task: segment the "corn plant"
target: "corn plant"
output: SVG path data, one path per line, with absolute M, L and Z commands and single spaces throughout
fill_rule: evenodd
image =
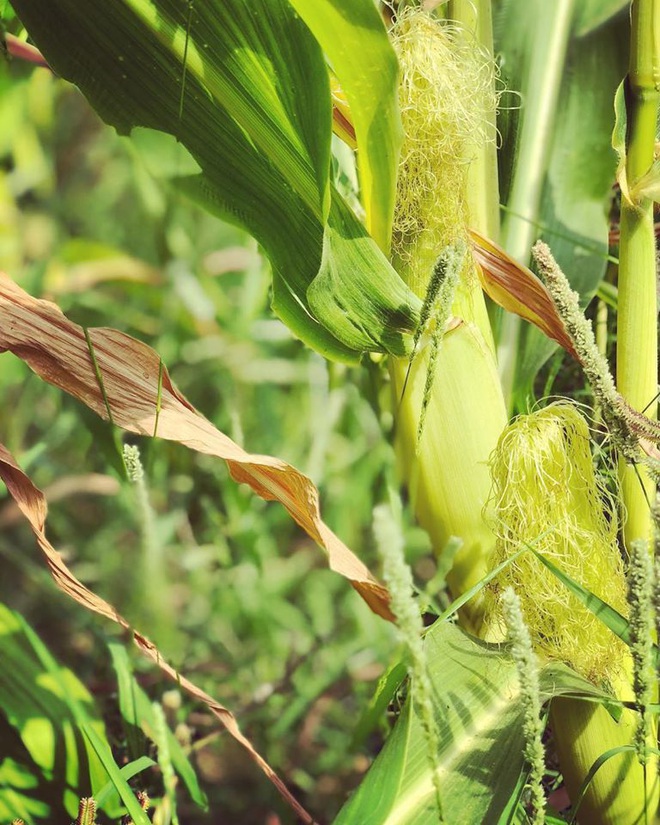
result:
M 374 512 L 374 531 L 389 593 L 367 575 L 342 571 L 383 618 L 396 618 L 408 650 L 408 698 L 382 753 L 336 823 L 477 823 L 562 821 L 545 807 L 542 729 L 547 715 L 572 809 L 570 822 L 622 825 L 655 821 L 658 798 L 654 665 L 650 557 L 656 542 L 655 502 L 660 431 L 654 422 L 657 385 L 657 283 L 653 202 L 658 199 L 657 123 L 660 94 L 660 3 L 656 0 L 617 1 L 465 0 L 375 5 L 371 0 L 30 0 L 13 0 L 28 33 L 54 71 L 76 84 L 104 120 L 139 142 L 146 129 L 182 160 L 169 184 L 220 217 L 250 231 L 271 260 L 273 310 L 303 342 L 333 362 L 370 363 L 390 392 L 400 476 L 419 523 L 427 530 L 453 600 L 424 636 L 406 567 L 396 492 Z M 175 438 L 171 404 L 184 405 L 156 357 L 142 353 L 159 380 L 137 418 L 124 414 L 104 371 L 113 338 L 84 332 L 97 386 L 69 385 L 13 328 L 8 314 L 0 345 L 122 427 L 149 435 Z M 597 413 L 564 401 L 533 403 L 550 392 L 561 361 L 558 343 L 579 363 Z M 582 310 L 596 293 L 617 310 L 616 383 Z M 291 515 L 327 549 L 335 546 L 326 532 L 289 504 Z M 605 282 L 609 232 L 619 249 L 617 286 Z M 603 450 L 595 451 L 588 419 L 597 415 L 609 434 Z M 608 216 L 616 180 L 621 217 L 613 230 Z M 43 322 L 47 311 L 14 292 L 7 302 L 31 307 Z M 226 450 L 238 481 L 251 474 Z M 602 475 L 618 461 L 618 477 L 605 486 Z M 386 703 L 397 685 L 386 679 L 381 700 Z M 637 560 L 627 588 L 626 567 L 633 550 Z M 251 471 L 256 492 L 273 490 Z M 532 255 L 546 288 L 527 267 Z

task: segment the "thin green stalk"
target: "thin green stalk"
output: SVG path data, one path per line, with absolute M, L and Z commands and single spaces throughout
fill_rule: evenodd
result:
M 535 225 L 538 215 L 543 183 L 549 159 L 553 126 L 565 64 L 565 60 L 573 16 L 574 0 L 556 0 L 541 6 L 533 44 L 530 50 L 532 56 L 527 93 L 523 100 L 522 122 L 514 177 L 507 205 L 511 211 L 506 212 L 502 228 L 502 245 L 513 258 L 526 264 L 537 232 Z M 515 383 L 521 323 L 519 317 L 507 312 L 502 320 L 498 344 L 498 360 L 505 398 L 510 408 Z
M 660 95 L 660 0 L 633 0 L 631 10 L 631 53 L 628 80 L 625 176 L 627 183 L 622 196 L 620 231 L 620 253 L 618 292 L 617 351 L 617 383 L 619 391 L 636 410 L 643 411 L 651 418 L 656 418 L 657 406 L 653 400 L 657 391 L 658 358 L 657 353 L 657 286 L 653 204 L 648 198 L 629 198 L 627 194 L 653 163 Z M 654 499 L 653 484 L 645 470 L 622 464 L 620 470 L 623 501 L 627 515 L 624 532 L 627 547 L 636 539 L 650 539 L 652 534 L 650 504 Z

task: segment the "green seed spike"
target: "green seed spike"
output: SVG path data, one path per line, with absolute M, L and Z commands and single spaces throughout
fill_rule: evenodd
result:
M 466 250 L 465 242 L 459 241 L 455 245 L 445 248 L 435 263 L 420 313 L 420 322 L 413 339 L 413 347 L 409 360 L 409 364 L 400 399 L 402 401 L 404 396 L 412 363 L 417 353 L 420 342 L 433 321 L 441 337 L 444 330 L 444 326 L 451 316 L 451 309 Z
M 439 352 L 446 330 L 447 325 L 452 315 L 452 307 L 463 266 L 467 248 L 463 240 L 444 248 L 435 265 L 420 316 L 420 325 L 415 335 L 414 344 L 402 393 L 403 398 L 413 359 L 422 334 L 434 323 L 434 328 L 431 334 L 431 352 L 427 371 L 417 431 L 415 450 L 418 452 L 433 388 Z
M 419 325 L 413 337 L 413 347 L 410 355 L 408 368 L 404 382 L 399 403 L 403 402 L 413 361 L 416 355 L 420 341 L 428 325 L 435 302 L 446 273 L 446 262 L 442 254 L 436 261 L 423 303 L 420 313 L 420 320 Z

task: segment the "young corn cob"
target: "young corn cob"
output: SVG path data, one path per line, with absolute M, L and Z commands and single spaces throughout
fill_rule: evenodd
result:
M 447 580 L 456 596 L 480 580 L 488 570 L 495 537 L 481 515 L 490 489 L 487 461 L 507 420 L 496 367 L 492 335 L 481 291 L 470 256 L 460 252 L 468 248 L 467 230 L 468 220 L 467 178 L 471 160 L 479 155 L 490 138 L 488 117 L 495 108 L 492 68 L 473 43 L 464 43 L 459 28 L 438 22 L 422 10 L 408 8 L 401 13 L 391 33 L 401 70 L 400 101 L 404 133 L 393 233 L 393 265 L 422 299 L 427 296 L 434 275 L 454 282 L 450 288 L 438 290 L 440 305 L 430 315 L 410 361 L 397 359 L 390 365 L 395 395 L 397 450 L 419 522 L 427 529 L 438 555 L 452 536 L 463 541 Z M 472 600 L 463 618 L 476 630 L 482 622 L 479 600 Z M 445 266 L 435 266 L 444 255 Z
M 427 326 L 418 340 L 412 362 L 395 361 L 391 368 L 397 403 L 397 448 L 419 520 L 428 531 L 438 554 L 452 535 L 464 541 L 447 579 L 455 596 L 480 580 L 494 565 L 495 537 L 483 514 L 491 486 L 486 464 L 506 423 L 505 403 L 496 371 L 493 343 L 482 297 L 468 259 L 458 273 L 447 264 L 466 241 L 467 224 L 492 234 L 492 227 L 475 225 L 476 216 L 492 215 L 492 210 L 475 208 L 466 191 L 470 158 L 487 154 L 475 144 L 475 135 L 483 140 L 487 114 L 494 106 L 491 80 L 473 44 L 462 48 L 460 31 L 438 23 L 420 10 L 404 11 L 392 32 L 401 68 L 401 107 L 405 134 L 393 238 L 393 261 L 398 271 L 422 298 L 438 293 L 436 318 L 427 310 Z M 626 710 L 617 724 L 603 707 L 570 700 L 553 702 L 553 725 L 564 776 L 574 798 L 595 760 L 609 748 L 631 744 L 637 725 L 635 713 Z M 633 753 L 621 752 L 597 772 L 581 805 L 580 823 L 630 825 L 643 822 L 657 807 L 657 783 L 653 769 L 644 771 Z M 537 640 L 556 636 L 560 658 L 567 660 L 563 647 L 573 641 L 573 663 L 593 680 L 606 683 L 620 699 L 632 700 L 628 666 L 611 668 L 608 663 L 616 647 L 616 660 L 627 660 L 626 651 L 597 620 L 580 615 L 579 623 L 594 631 L 582 639 L 591 653 L 587 663 L 581 657 L 581 642 L 575 643 L 575 624 L 565 609 L 562 616 L 546 616 L 536 628 Z M 611 528 L 602 537 L 601 584 L 582 577 L 582 582 L 623 611 L 623 570 Z M 590 548 L 607 524 L 598 490 L 575 490 L 568 484 L 568 506 L 579 523 L 585 547 Z M 487 597 L 469 603 L 462 621 L 485 637 L 501 638 L 502 627 Z M 574 449 L 564 443 L 556 446 L 554 459 L 571 469 Z M 547 598 L 536 577 L 521 582 L 541 602 Z M 545 472 L 540 462 L 533 466 L 528 486 L 537 485 Z M 457 283 L 450 289 L 440 289 L 433 279 L 453 275 Z M 520 509 L 529 508 L 531 499 L 524 487 L 518 489 Z M 563 412 L 553 424 L 554 432 L 566 430 L 568 413 Z M 589 468 L 588 432 L 572 442 L 586 448 Z M 545 522 L 540 518 L 529 541 L 543 534 Z M 495 190 L 481 193 L 484 199 L 498 197 Z M 489 3 L 481 2 L 478 9 L 484 14 Z
M 628 613 L 624 572 L 617 539 L 616 503 L 600 489 L 593 469 L 588 426 L 574 405 L 564 402 L 516 419 L 506 429 L 491 460 L 493 496 L 490 512 L 498 538 L 494 562 L 500 563 L 525 545 L 531 546 L 578 582 L 624 615 Z M 595 684 L 609 690 L 621 700 L 635 700 L 631 685 L 631 658 L 627 647 L 592 613 L 578 601 L 530 551 L 516 558 L 497 578 L 487 592 L 486 607 L 491 622 L 500 622 L 499 592 L 510 585 L 519 593 L 523 615 L 538 654 L 547 659 L 565 662 Z M 603 706 L 572 699 L 554 699 L 550 711 L 561 768 L 573 802 L 577 799 L 582 783 L 596 759 L 610 749 L 633 745 L 639 726 L 639 713 L 624 709 L 617 723 Z M 650 820 L 658 802 L 657 758 L 648 756 L 645 768 L 629 749 L 610 758 L 595 775 L 580 806 L 577 820 L 585 825 L 632 825 Z

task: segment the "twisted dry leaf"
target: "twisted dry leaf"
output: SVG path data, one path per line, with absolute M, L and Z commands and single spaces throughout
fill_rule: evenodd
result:
M 483 289 L 496 304 L 532 323 L 569 353 L 589 374 L 589 356 L 572 334 L 547 287 L 526 267 L 513 260 L 498 245 L 482 236 L 474 230 L 470 230 L 473 256 L 478 269 Z M 636 410 L 617 392 L 611 412 L 620 418 L 624 426 L 637 440 L 637 445 L 647 456 L 655 461 L 660 461 L 660 423 L 647 417 L 643 411 Z M 548 247 L 542 245 L 546 251 L 548 266 L 556 268 L 562 279 L 566 277 L 555 262 Z M 568 290 L 571 285 L 566 281 Z
M 0 476 L 14 501 L 30 524 L 56 584 L 63 592 L 88 609 L 115 622 L 131 632 L 133 640 L 141 652 L 154 662 L 166 674 L 195 699 L 202 701 L 219 720 L 232 737 L 239 742 L 274 785 L 285 800 L 302 820 L 309 825 L 314 825 L 314 820 L 292 795 L 275 772 L 254 748 L 250 742 L 241 732 L 236 719 L 230 711 L 170 666 L 163 657 L 158 649 L 148 638 L 133 630 L 112 605 L 90 590 L 75 577 L 64 562 L 60 554 L 50 543 L 45 534 L 47 507 L 45 496 L 31 481 L 18 465 L 9 451 L 0 443 Z
M 347 579 L 376 614 L 393 621 L 387 589 L 373 577 L 368 569 L 341 541 L 321 519 L 318 491 L 309 478 L 285 462 L 273 457 L 247 453 L 202 416 L 173 385 L 156 352 L 143 343 L 121 332 L 108 328 L 84 329 L 68 320 L 55 304 L 30 296 L 7 276 L 0 272 L 0 352 L 11 351 L 43 379 L 74 396 L 103 418 L 130 432 L 176 441 L 194 450 L 224 459 L 234 480 L 248 485 L 263 499 L 280 501 L 295 521 L 327 552 L 329 567 Z
M 577 360 L 579 360 L 572 341 L 557 311 L 551 296 L 544 284 L 526 267 L 520 264 L 507 255 L 500 246 L 471 229 L 472 248 L 473 254 L 481 280 L 482 287 L 492 300 L 506 310 L 518 315 L 536 326 L 548 337 L 557 343 Z

